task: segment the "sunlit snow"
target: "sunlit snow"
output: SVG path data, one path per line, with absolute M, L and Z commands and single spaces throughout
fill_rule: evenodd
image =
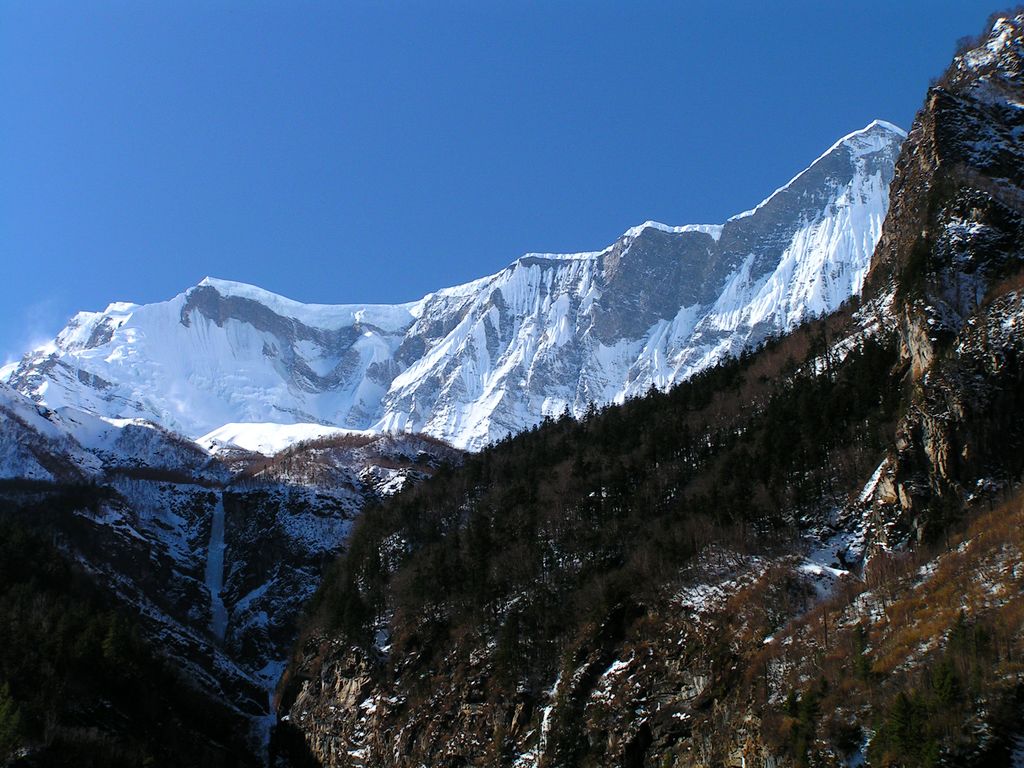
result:
M 102 312 L 79 312 L 51 344 L 31 353 L 5 375 L 16 389 L 52 409 L 68 407 L 110 419 L 141 419 L 193 438 L 207 451 L 239 448 L 271 455 L 298 441 L 351 432 L 423 432 L 472 450 L 564 411 L 581 416 L 591 404 L 619 402 L 655 387 L 665 388 L 808 318 L 832 310 L 860 289 L 888 206 L 888 179 L 904 132 L 890 124 L 878 120 L 838 141 L 808 168 L 753 209 L 720 225 L 671 226 L 651 221 L 632 228 L 606 249 L 572 254 L 526 254 L 498 273 L 400 305 L 307 305 L 249 285 L 210 277 L 169 301 L 146 305 L 117 302 Z M 661 271 L 675 269 L 664 256 L 685 239 L 695 256 L 729 267 L 693 301 L 666 299 L 645 314 L 628 309 L 635 303 L 641 310 L 648 290 L 662 287 L 645 283 L 646 259 L 654 259 Z M 80 428 L 102 441 L 104 426 L 95 423 Z M 612 283 L 619 268 L 625 269 L 626 283 Z M 684 270 L 703 269 L 686 262 Z

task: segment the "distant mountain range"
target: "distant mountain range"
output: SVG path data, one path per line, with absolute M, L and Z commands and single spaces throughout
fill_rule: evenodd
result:
M 142 419 L 197 441 L 204 449 L 259 448 L 270 454 L 294 441 L 345 430 L 425 433 L 471 451 L 564 412 L 582 415 L 589 405 L 620 402 L 654 387 L 664 388 L 812 317 L 831 311 L 859 291 L 886 214 L 894 164 L 906 133 L 889 123 L 877 121 L 839 140 L 801 173 L 754 208 L 717 225 L 668 226 L 651 221 L 631 229 L 603 251 L 571 254 L 527 254 L 496 274 L 400 305 L 307 305 L 248 285 L 208 278 L 168 301 L 145 305 L 113 303 L 102 312 L 79 312 L 54 340 L 3 371 L 3 382 L 55 412 L 67 406 L 103 419 Z

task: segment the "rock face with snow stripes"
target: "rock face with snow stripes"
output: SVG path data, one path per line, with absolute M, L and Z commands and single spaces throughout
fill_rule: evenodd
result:
M 946 522 L 943 518 L 963 500 L 1016 480 L 1024 467 L 1024 434 L 1018 416 L 1022 408 L 1024 296 L 1021 291 L 1024 247 L 1024 12 L 997 18 L 986 35 L 958 56 L 930 90 L 904 146 L 892 189 L 893 201 L 865 288 L 865 299 L 893 294 L 902 355 L 909 368 L 915 407 L 900 421 L 898 448 L 883 466 L 876 495 L 880 519 L 887 520 L 896 535 L 930 536 Z
M 783 333 L 807 317 L 830 311 L 859 290 L 888 206 L 888 188 L 904 132 L 880 120 L 840 140 L 798 176 L 753 209 L 722 224 L 670 227 L 652 222 L 633 228 L 603 251 L 573 254 L 527 254 L 497 274 L 399 306 L 307 306 L 250 286 L 210 278 L 169 301 L 142 306 L 118 302 L 102 312 L 78 314 L 51 344 L 28 355 L 5 375 L 10 385 L 50 408 L 70 405 L 108 417 L 147 419 L 194 439 L 230 423 L 305 423 L 359 429 L 425 432 L 471 450 L 566 410 L 582 415 L 589 403 L 619 402 L 652 386 L 664 388 L 772 334 Z

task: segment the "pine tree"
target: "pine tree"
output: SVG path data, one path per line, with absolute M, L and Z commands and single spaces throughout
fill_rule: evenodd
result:
M 19 746 L 21 735 L 21 716 L 20 709 L 11 695 L 8 683 L 4 682 L 0 689 L 0 756 L 7 757 Z

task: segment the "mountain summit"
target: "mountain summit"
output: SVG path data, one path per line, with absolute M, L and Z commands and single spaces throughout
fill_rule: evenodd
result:
M 889 123 L 876 121 L 838 141 L 801 173 L 754 208 L 718 225 L 667 226 L 652 221 L 630 229 L 603 251 L 571 254 L 526 254 L 496 274 L 400 305 L 308 305 L 244 284 L 209 278 L 168 301 L 145 305 L 115 303 L 102 312 L 79 312 L 54 340 L 7 371 L 7 383 L 47 407 L 75 406 L 109 418 L 142 418 L 197 439 L 230 424 L 310 424 L 361 430 L 423 432 L 472 450 L 567 410 L 579 415 L 592 403 L 620 402 L 653 387 L 664 388 L 814 316 L 832 310 L 860 290 L 888 205 L 888 190 L 904 132 Z

